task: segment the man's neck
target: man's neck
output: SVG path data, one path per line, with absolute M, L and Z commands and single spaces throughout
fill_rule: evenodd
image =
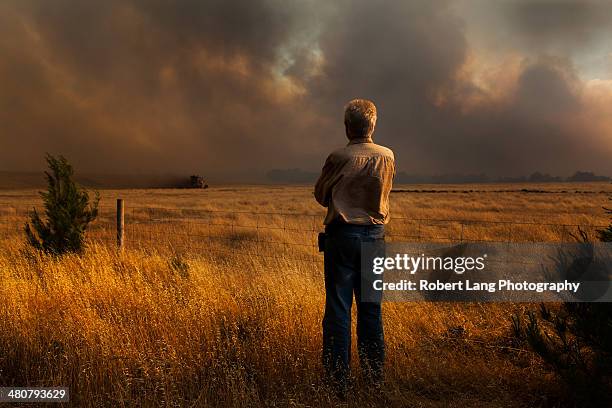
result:
M 354 138 L 350 140 L 348 144 L 351 145 L 351 144 L 368 143 L 373 143 L 373 141 L 371 137 L 364 137 L 360 138 Z

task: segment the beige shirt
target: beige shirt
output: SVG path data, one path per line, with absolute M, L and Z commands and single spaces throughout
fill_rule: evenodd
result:
M 315 186 L 315 198 L 322 205 L 328 209 L 324 224 L 328 225 L 334 221 L 363 225 L 376 224 L 386 224 L 389 219 L 389 196 L 395 171 L 394 153 L 389 149 L 373 143 L 371 138 L 352 139 L 346 147 L 341 148 L 331 153 L 326 161 L 321 174 Z

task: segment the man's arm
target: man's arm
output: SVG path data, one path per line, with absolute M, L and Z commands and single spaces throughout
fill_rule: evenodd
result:
M 331 190 L 335 183 L 337 176 L 336 165 L 333 160 L 331 154 L 326 160 L 324 165 L 320 176 L 315 186 L 314 194 L 316 199 L 318 203 L 325 207 L 328 207 L 330 198 Z

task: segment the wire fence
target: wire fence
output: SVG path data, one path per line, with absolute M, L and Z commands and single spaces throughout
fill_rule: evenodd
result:
M 133 206 L 127 205 L 125 209 L 124 247 L 130 249 L 165 251 L 173 253 L 188 253 L 213 254 L 222 258 L 242 255 L 264 259 L 276 259 L 322 263 L 322 255 L 318 252 L 317 233 L 323 230 L 323 213 L 241 211 Z M 448 219 L 414 218 L 393 216 L 386 228 L 386 241 L 460 243 L 563 242 L 575 242 L 581 231 L 594 237 L 597 231 L 606 227 L 600 225 L 543 223 L 528 221 L 503 221 L 468 219 Z M 91 226 L 88 232 L 89 243 L 112 246 L 117 244 L 116 207 L 100 207 L 98 218 Z M 23 229 L 28 216 L 27 210 L 9 206 L 0 206 L 0 239 L 24 239 Z

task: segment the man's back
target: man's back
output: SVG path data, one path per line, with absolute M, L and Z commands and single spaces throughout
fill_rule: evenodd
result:
M 394 156 L 390 149 L 373 143 L 371 138 L 352 139 L 348 145 L 331 153 L 327 159 L 321 175 L 315 187 L 315 197 L 321 205 L 328 207 L 328 211 L 324 223 L 328 225 L 336 221 L 360 225 L 383 224 L 388 223 L 389 205 L 389 196 L 395 171 Z

